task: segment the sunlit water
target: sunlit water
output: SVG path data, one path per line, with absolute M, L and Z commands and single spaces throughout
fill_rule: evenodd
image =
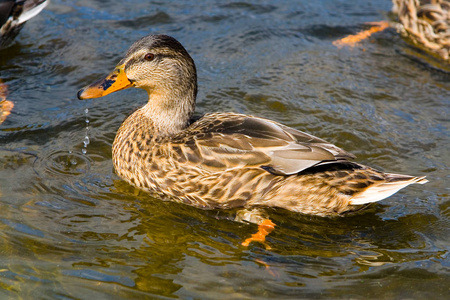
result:
M 0 298 L 51 299 L 188 298 L 208 299 L 377 298 L 449 298 L 450 262 L 449 135 L 450 91 L 448 67 L 416 51 L 392 29 L 376 34 L 356 47 L 339 49 L 331 45 L 333 41 L 366 28 L 363 23 L 389 19 L 390 1 L 254 1 L 250 2 L 204 1 L 79 1 L 53 0 L 45 11 L 27 24 L 14 45 L 0 52 L 0 77 L 9 87 L 9 99 L 16 104 L 12 113 L 0 127 Z M 245 248 L 239 244 L 256 230 L 256 226 L 232 221 L 234 212 L 202 210 L 153 198 L 122 181 L 114 174 L 111 159 L 111 145 L 117 130 L 124 118 L 145 101 L 145 92 L 137 90 L 127 90 L 98 99 L 81 102 L 76 99 L 77 90 L 111 71 L 131 43 L 150 32 L 171 34 L 183 43 L 197 63 L 199 82 L 198 112 L 231 111 L 267 117 L 326 139 L 357 155 L 359 162 L 387 171 L 425 176 L 431 181 L 424 186 L 411 186 L 363 213 L 351 217 L 332 219 L 304 216 L 281 210 L 267 211 L 277 226 L 268 238 L 269 249 L 258 243 Z

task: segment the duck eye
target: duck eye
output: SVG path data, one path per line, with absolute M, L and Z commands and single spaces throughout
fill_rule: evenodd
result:
M 144 59 L 148 61 L 152 61 L 154 59 L 155 55 L 152 53 L 147 53 L 144 57 Z

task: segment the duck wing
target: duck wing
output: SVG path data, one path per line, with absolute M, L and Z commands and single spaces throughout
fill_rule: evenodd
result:
M 48 4 L 47 0 L 25 0 L 20 1 L 16 0 L 4 0 L 0 2 L 0 27 L 7 22 L 10 17 L 14 19 L 17 25 L 21 24 L 27 21 L 41 12 Z
M 11 43 L 20 31 L 26 21 L 27 21 L 41 12 L 49 2 L 46 0 L 0 0 L 0 49 L 4 48 L 11 44 Z
M 170 152 L 178 154 L 176 159 L 183 161 L 185 160 L 197 165 L 198 167 L 212 171 L 222 171 L 233 168 L 252 167 L 260 167 L 275 175 L 288 175 L 295 174 L 311 167 L 332 162 L 346 162 L 354 156 L 332 144 L 316 137 L 267 119 L 234 113 L 215 113 L 206 115 L 189 126 L 187 130 L 172 139 Z
M 22 12 L 18 18 L 18 23 L 20 24 L 25 22 L 39 14 L 48 4 L 50 2 L 46 0 L 26 0 L 25 2 L 24 0 L 23 8 Z M 16 1 L 19 2 L 21 1 Z

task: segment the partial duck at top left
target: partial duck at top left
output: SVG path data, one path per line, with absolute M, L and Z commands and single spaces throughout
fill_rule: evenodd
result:
M 11 44 L 14 39 L 18 34 L 26 22 L 41 12 L 46 7 L 49 2 L 48 0 L 0 0 L 0 49 L 5 48 Z

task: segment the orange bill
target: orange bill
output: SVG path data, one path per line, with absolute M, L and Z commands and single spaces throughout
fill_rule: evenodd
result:
M 97 98 L 102 97 L 111 93 L 131 87 L 133 83 L 129 81 L 125 73 L 125 65 L 120 65 L 105 78 L 95 82 L 85 87 L 79 91 L 77 95 L 80 100 L 86 99 Z

